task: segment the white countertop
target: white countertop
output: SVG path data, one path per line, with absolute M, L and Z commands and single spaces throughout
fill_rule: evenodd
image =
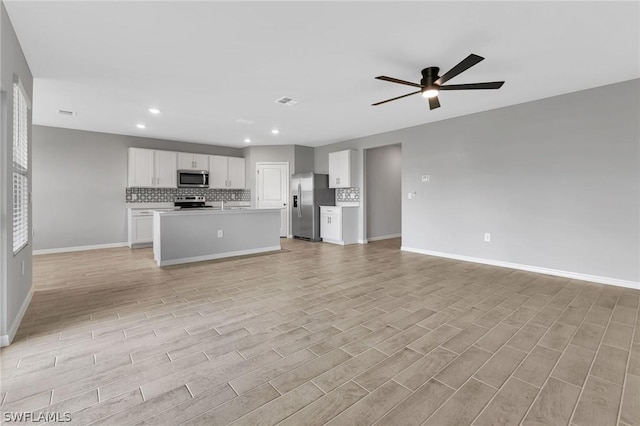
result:
M 166 202 L 164 203 L 125 203 L 125 208 L 136 209 L 161 209 L 174 208 L 174 202 Z M 225 202 L 225 207 L 243 207 L 250 208 L 250 202 L 232 201 L 228 202 Z M 208 206 L 219 207 L 222 202 L 207 202 L 206 205 Z
M 157 210 L 155 213 L 161 216 L 172 216 L 195 215 L 209 215 L 232 214 L 249 214 L 267 212 L 280 211 L 281 209 L 276 208 L 264 209 L 242 208 L 228 208 L 226 206 L 224 210 L 220 209 L 195 209 L 181 210 L 161 211 Z

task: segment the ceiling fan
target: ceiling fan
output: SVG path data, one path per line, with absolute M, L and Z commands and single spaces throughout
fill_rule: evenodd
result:
M 438 76 L 439 71 L 439 67 L 429 67 L 422 70 L 422 78 L 419 84 L 385 76 L 374 77 L 377 79 L 406 85 L 420 88 L 420 90 L 400 96 L 372 104 L 372 106 L 376 106 L 412 95 L 420 93 L 429 100 L 429 106 L 431 110 L 441 107 L 438 97 L 439 90 L 469 90 L 492 89 L 499 89 L 504 83 L 504 81 L 464 84 L 444 85 L 442 84 L 470 68 L 485 59 L 475 54 L 471 54 L 442 76 Z

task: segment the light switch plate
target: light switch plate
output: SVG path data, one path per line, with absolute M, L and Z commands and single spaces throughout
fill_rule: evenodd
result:
M 424 183 L 425 182 L 429 182 L 430 180 L 430 175 L 422 175 L 421 177 L 421 181 Z

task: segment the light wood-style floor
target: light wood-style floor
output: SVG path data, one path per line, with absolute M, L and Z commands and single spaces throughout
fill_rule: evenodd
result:
M 13 345 L 2 350 L 0 399 L 3 413 L 29 412 L 70 413 L 72 424 L 130 425 L 231 424 L 432 425 L 640 425 L 640 333 L 638 314 L 640 291 L 401 252 L 399 239 L 344 247 L 285 239 L 280 253 L 164 268 L 155 267 L 150 249 L 115 249 L 35 257 L 35 295 Z

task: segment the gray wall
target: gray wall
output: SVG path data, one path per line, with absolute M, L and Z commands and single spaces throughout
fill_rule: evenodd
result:
M 256 163 L 261 162 L 289 162 L 289 172 L 293 175 L 295 168 L 295 158 L 294 145 L 281 145 L 277 146 L 252 146 L 244 149 L 244 154 L 246 161 L 246 188 L 251 190 L 252 206 L 255 207 L 257 194 L 256 187 Z
M 297 173 L 314 172 L 314 148 L 304 146 L 296 145 L 294 146 L 295 170 L 291 173 Z
M 0 133 L 0 285 L 0 337 L 7 339 L 10 328 L 16 324 L 17 315 L 32 287 L 32 242 L 14 256 L 12 248 L 13 244 L 12 225 L 12 174 L 13 96 L 13 81 L 15 74 L 19 77 L 27 93 L 29 100 L 33 100 L 33 78 L 3 3 L 0 1 L 0 90 L 2 94 Z M 29 131 L 29 162 L 32 166 L 31 158 L 32 135 Z M 28 121 L 29 129 L 31 126 L 31 114 L 29 114 Z M 22 266 L 24 262 L 24 274 Z M 32 219 L 29 223 L 31 228 Z
M 125 242 L 127 238 L 127 226 L 125 202 L 125 190 L 127 183 L 127 155 L 129 147 L 146 148 L 242 157 L 242 150 L 233 148 L 84 131 L 41 126 L 33 126 L 33 163 L 34 249 L 49 249 Z
M 365 150 L 365 190 L 367 239 L 397 235 L 401 234 L 402 176 L 402 152 L 400 144 L 396 144 Z
M 402 142 L 402 229 L 403 247 L 520 264 L 636 282 L 640 281 L 640 180 L 639 153 L 640 79 L 611 85 L 457 118 L 315 148 L 315 168 L 318 173 L 328 170 L 328 152 L 349 148 L 361 149 Z M 419 182 L 421 174 L 430 174 L 431 182 L 427 184 Z M 492 234 L 492 243 L 482 242 L 485 231 Z M 417 198 L 408 201 L 405 193 L 416 190 Z

